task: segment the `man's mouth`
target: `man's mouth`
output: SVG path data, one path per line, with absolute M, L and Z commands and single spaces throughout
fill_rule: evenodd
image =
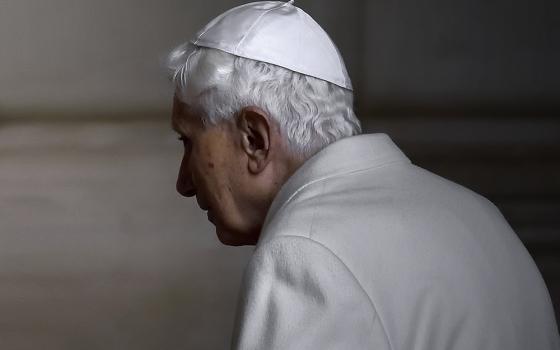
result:
M 196 199 L 199 206 L 202 210 L 207 211 L 209 210 L 209 208 L 197 195 Z

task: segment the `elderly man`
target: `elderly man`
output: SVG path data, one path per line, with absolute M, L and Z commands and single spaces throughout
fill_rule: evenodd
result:
M 236 7 L 214 19 L 190 42 L 174 50 L 169 58 L 176 88 L 172 123 L 185 147 L 176 188 L 183 196 L 194 196 L 213 224 L 222 243 L 229 245 L 257 245 L 244 277 L 232 344 L 233 349 L 458 349 L 542 350 L 559 348 L 558 332 L 548 292 L 534 262 L 498 210 L 487 199 L 412 164 L 386 134 L 360 135 L 360 124 L 354 114 L 351 82 L 336 47 L 316 22 L 291 2 L 264 1 Z

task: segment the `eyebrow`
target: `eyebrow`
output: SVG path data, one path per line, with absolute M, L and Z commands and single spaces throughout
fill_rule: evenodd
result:
M 176 121 L 176 117 L 173 116 L 171 119 L 171 128 L 176 132 L 179 134 L 182 134 L 182 131 L 181 133 L 180 128 L 178 122 Z
M 176 132 L 181 135 L 183 134 L 179 119 L 180 117 L 173 113 L 172 115 L 171 122 L 171 128 Z M 177 102 L 179 105 L 179 109 L 180 113 L 178 113 L 179 115 L 191 111 L 191 107 L 187 104 L 179 100 Z

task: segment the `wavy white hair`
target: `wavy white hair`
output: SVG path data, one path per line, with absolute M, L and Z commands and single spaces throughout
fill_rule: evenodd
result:
M 168 56 L 168 65 L 178 98 L 200 113 L 205 125 L 214 125 L 220 121 L 232 118 L 244 107 L 255 106 L 264 110 L 276 121 L 287 140 L 291 151 L 300 156 L 309 157 L 336 140 L 361 133 L 361 126 L 353 111 L 353 96 L 352 91 L 322 80 L 295 72 L 275 65 L 236 56 L 214 49 L 196 46 L 187 42 L 173 50 Z

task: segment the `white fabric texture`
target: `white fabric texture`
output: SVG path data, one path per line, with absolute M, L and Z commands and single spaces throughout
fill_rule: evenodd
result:
M 385 134 L 374 134 L 351 137 L 335 142 L 307 161 L 284 185 L 271 206 L 260 239 L 244 275 L 231 349 L 241 350 L 312 349 L 471 350 L 475 349 L 542 350 L 560 349 L 558 331 L 548 291 L 534 262 L 496 207 L 484 198 L 456 184 L 413 165 Z
M 228 10 L 211 21 L 197 33 L 191 42 L 196 45 L 221 50 L 234 55 L 280 66 L 299 73 L 327 81 L 352 91 L 352 85 L 342 58 L 336 46 L 323 29 L 305 12 L 289 2 L 273 1 L 259 1 L 242 5 Z

